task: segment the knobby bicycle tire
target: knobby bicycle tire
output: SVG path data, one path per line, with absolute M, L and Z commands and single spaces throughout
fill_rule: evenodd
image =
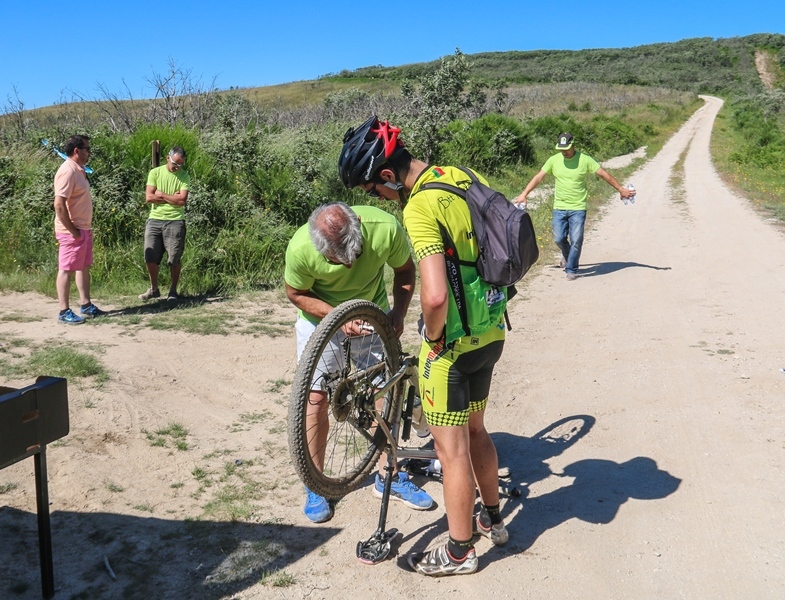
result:
M 401 351 L 399 342 L 386 314 L 374 303 L 362 300 L 352 300 L 335 307 L 319 324 L 311 336 L 299 360 L 292 388 L 289 410 L 288 429 L 289 448 L 294 467 L 302 481 L 311 491 L 330 499 L 341 498 L 361 485 L 373 468 L 387 444 L 383 431 L 377 427 L 368 409 L 372 404 L 372 394 L 399 369 Z M 363 347 L 373 341 L 382 351 L 382 358 L 363 369 L 358 368 L 354 360 L 350 360 L 341 368 L 318 378 L 326 387 L 328 406 L 319 420 L 322 426 L 330 425 L 325 444 L 313 442 L 324 451 L 324 470 L 320 469 L 311 455 L 308 442 L 315 434 L 315 426 L 306 419 L 312 385 L 321 358 L 335 352 L 330 342 L 349 321 L 363 321 L 369 328 L 367 335 L 351 337 L 351 343 Z M 399 382 L 386 393 L 378 410 L 381 417 L 389 424 L 392 416 L 398 416 L 403 386 Z M 340 349 L 344 356 L 347 348 L 344 344 Z M 370 360 L 367 355 L 357 357 L 361 360 Z

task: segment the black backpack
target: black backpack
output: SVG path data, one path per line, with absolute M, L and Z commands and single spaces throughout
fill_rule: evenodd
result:
M 522 278 L 539 257 L 535 231 L 529 214 L 524 210 L 520 210 L 503 195 L 480 182 L 472 171 L 463 167 L 457 167 L 471 179 L 471 184 L 467 190 L 445 183 L 435 182 L 422 185 L 419 190 L 438 189 L 452 193 L 464 199 L 468 204 L 479 249 L 479 255 L 476 266 L 480 278 L 492 285 L 500 287 L 511 287 Z

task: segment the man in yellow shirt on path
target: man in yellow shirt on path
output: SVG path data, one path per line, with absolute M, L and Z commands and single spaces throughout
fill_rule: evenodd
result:
M 576 280 L 583 241 L 587 206 L 588 190 L 586 184 L 586 174 L 593 173 L 603 179 L 620 193 L 621 198 L 626 199 L 634 195 L 634 191 L 621 186 L 615 178 L 606 171 L 591 157 L 574 149 L 574 136 L 569 133 L 560 133 L 555 148 L 561 152 L 550 157 L 539 172 L 531 179 L 524 191 L 513 201 L 526 207 L 528 194 L 540 184 L 549 173 L 555 176 L 555 186 L 552 224 L 554 241 L 561 251 L 562 255 L 560 267 L 565 270 L 567 280 Z

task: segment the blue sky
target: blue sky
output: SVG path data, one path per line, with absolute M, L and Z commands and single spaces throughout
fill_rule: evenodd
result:
M 349 1 L 252 1 L 213 2 L 177 0 L 85 3 L 42 0 L 32 3 L 8 2 L 0 10 L 5 42 L 0 58 L 0 114 L 16 92 L 26 108 L 45 106 L 78 95 L 88 98 L 102 97 L 99 86 L 124 96 L 126 85 L 135 98 L 152 97 L 153 91 L 146 79 L 167 71 L 170 59 L 206 86 L 213 84 L 218 88 L 262 86 L 316 78 L 329 73 L 371 65 L 394 66 L 432 60 L 453 53 L 457 46 L 466 54 L 490 51 L 624 47 L 699 37 L 726 38 L 758 33 L 785 33 L 785 12 L 780 0 L 764 0 L 706 2 L 694 0 L 647 2 L 610 0 L 600 3 L 481 1 L 459 0 L 392 4 Z

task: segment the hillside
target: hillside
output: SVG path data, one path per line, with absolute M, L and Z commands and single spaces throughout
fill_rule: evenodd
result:
M 660 86 L 700 93 L 757 92 L 762 88 L 755 64 L 756 50 L 768 50 L 774 53 L 782 53 L 785 48 L 785 34 L 755 34 L 749 36 L 733 38 L 691 38 L 672 43 L 661 43 L 617 49 L 593 49 L 576 51 L 552 50 L 492 52 L 469 55 L 473 63 L 472 77 L 489 81 L 500 80 L 510 83 L 546 83 L 572 81 Z M 345 80 L 384 79 L 402 80 L 433 71 L 438 67 L 438 61 L 394 67 L 372 66 L 344 72 L 332 77 Z

